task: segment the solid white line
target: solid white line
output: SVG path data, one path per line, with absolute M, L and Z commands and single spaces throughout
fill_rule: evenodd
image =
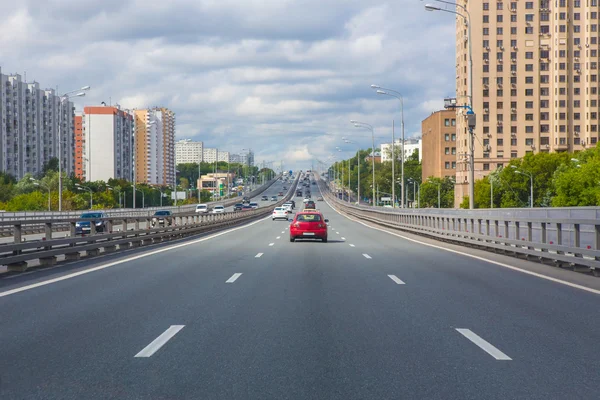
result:
M 274 244 L 275 243 L 270 243 L 269 246 L 273 246 Z
M 372 259 L 372 257 L 365 253 L 363 253 L 363 256 L 368 259 Z
M 282 237 L 278 236 L 276 238 L 277 240 L 281 238 Z
M 88 269 L 48 280 L 17 288 L 2 292 L 0 292 L 0 298 L 36 288 L 76 277 L 125 263 L 131 261 L 172 250 L 209 240 L 238 230 L 243 229 L 264 221 L 269 220 L 271 216 L 253 222 L 249 224 L 238 227 L 199 239 L 171 246 L 136 255 Z
M 396 284 L 400 285 L 404 285 L 405 283 L 396 276 L 394 275 L 388 275 L 389 278 L 393 280 Z
M 546 280 L 595 294 L 600 295 L 600 290 L 595 289 L 548 276 L 500 262 L 487 259 L 486 258 L 463 252 L 424 242 L 399 234 L 375 227 L 341 213 L 334 208 L 327 200 L 325 200 L 332 209 L 342 216 L 352 221 L 360 224 L 371 229 L 377 230 L 393 236 L 399 237 L 408 241 L 430 247 L 460 255 L 509 269 Z
M 353 244 L 349 244 L 350 247 L 355 247 L 355 245 Z
M 457 328 L 456 330 L 476 345 L 489 354 L 497 360 L 512 360 L 512 359 L 488 342 L 470 330 L 468 329 L 461 329 Z
M 242 274 L 243 273 L 235 273 L 225 282 L 228 283 L 232 283 L 236 281 Z
M 260 258 L 263 254 L 264 253 L 259 253 L 254 257 L 256 258 Z
M 163 346 L 182 329 L 183 329 L 185 325 L 172 325 L 164 332 L 148 345 L 138 353 L 134 356 L 137 358 L 142 357 L 150 357 Z

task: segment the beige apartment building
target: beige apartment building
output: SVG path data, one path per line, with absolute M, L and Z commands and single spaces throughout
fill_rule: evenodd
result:
M 175 113 L 165 108 L 155 108 L 151 109 L 134 110 L 135 163 L 135 180 L 139 183 L 147 183 L 153 185 L 173 185 L 175 178 Z
M 441 110 L 433 113 L 422 122 L 422 182 L 424 182 L 430 177 L 436 177 L 440 178 L 449 177 L 455 177 L 457 164 L 456 131 L 456 113 L 452 110 Z
M 579 151 L 596 145 L 598 140 L 598 115 L 599 111 L 598 74 L 599 49 L 598 14 L 600 10 L 598 0 L 539 0 L 531 1 L 515 0 L 509 1 L 493 0 L 474 1 L 458 0 L 470 12 L 473 68 L 473 108 L 478 117 L 475 132 L 475 170 L 484 174 L 504 165 L 512 158 L 520 158 L 531 152 Z M 460 109 L 457 113 L 457 160 L 455 205 L 459 204 L 468 192 L 469 139 L 464 111 Z M 468 28 L 462 17 L 457 17 L 456 52 L 456 90 L 459 104 L 467 101 L 469 83 Z

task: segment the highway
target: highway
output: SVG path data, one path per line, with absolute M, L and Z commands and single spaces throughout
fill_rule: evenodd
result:
M 288 223 L 267 219 L 228 231 L 151 249 L 96 259 L 45 274 L 34 274 L 0 281 L 0 399 L 593 399 L 598 398 L 600 320 L 597 316 L 600 294 L 597 289 L 583 290 L 565 283 L 568 270 L 548 280 L 470 256 L 475 250 L 443 250 L 444 244 L 413 237 L 405 239 L 338 215 L 327 203 L 316 203 L 329 221 L 329 243 L 305 241 L 289 242 Z M 531 266 L 525 261 L 491 254 L 489 258 L 526 270 Z

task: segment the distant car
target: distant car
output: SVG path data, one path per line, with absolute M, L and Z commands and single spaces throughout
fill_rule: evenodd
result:
M 283 192 L 279 192 L 278 195 L 279 196 L 284 196 L 284 193 Z
M 217 214 L 221 213 L 225 213 L 225 207 L 222 205 L 215 205 L 213 208 L 212 213 Z
M 323 197 L 319 196 L 317 199 L 317 201 L 323 201 Z
M 291 203 L 289 202 L 287 202 L 285 203 L 281 206 L 287 210 L 287 211 L 291 213 L 293 208 Z
M 242 212 L 247 211 L 251 211 L 255 209 L 252 206 L 248 205 L 243 205 L 241 212 L 242 210 Z
M 75 225 L 75 234 L 91 234 L 91 226 L 93 222 L 95 229 L 96 232 L 107 232 L 107 225 L 106 221 L 98 220 L 96 219 L 108 218 L 107 214 L 103 212 L 88 212 L 81 214 L 80 218 L 85 220 L 81 221 L 77 221 Z
M 171 211 L 167 210 L 160 210 L 155 212 L 152 218 L 151 223 L 152 227 L 159 226 L 163 226 L 172 225 L 172 215 Z
M 277 196 L 271 196 L 271 201 L 278 201 L 278 200 Z
M 198 204 L 196 207 L 195 212 L 198 213 L 208 213 L 209 211 L 208 205 L 206 204 Z
M 316 182 L 314 181 L 312 181 L 312 185 L 316 185 Z M 348 175 L 350 175 L 349 173 Z
M 297 239 L 321 239 L 325 244 L 328 238 L 327 231 L 327 224 L 329 221 L 323 217 L 322 213 L 315 211 L 310 211 L 308 212 L 303 212 L 297 213 L 293 221 L 290 226 L 290 242 L 293 242 Z
M 241 211 L 243 209 L 244 205 L 240 203 L 233 205 L 233 210 L 236 211 Z
M 288 201 L 292 204 L 292 208 L 296 208 L 296 204 L 294 200 L 292 200 Z
M 285 186 L 284 185 L 282 189 L 284 190 L 287 190 L 287 187 Z
M 298 197 L 302 197 L 303 195 L 303 194 L 302 190 L 297 190 L 296 195 Z
M 316 209 L 316 205 L 314 201 L 310 200 L 309 201 L 305 203 L 304 209 L 306 210 L 311 209 Z
M 277 219 L 283 219 L 288 220 L 289 218 L 289 211 L 284 207 L 275 207 L 272 215 L 272 219 L 273 221 Z
M 254 202 L 252 202 L 249 204 L 253 209 L 257 209 L 259 207 L 258 203 Z
M 244 196 L 243 199 L 242 203 L 245 204 L 249 204 L 250 202 L 250 198 L 246 196 Z
M 304 197 L 303 203 L 305 204 L 310 201 L 312 200 L 308 197 L 306 197 L 305 199 Z
M 267 195 L 263 195 L 261 198 L 261 201 L 268 201 L 269 199 Z

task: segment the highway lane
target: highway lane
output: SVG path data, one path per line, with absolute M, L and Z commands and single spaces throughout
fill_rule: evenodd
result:
M 330 242 L 288 242 L 288 223 L 269 219 L 227 234 L 9 296 L 0 297 L 0 339 L 3 345 L 0 361 L 2 398 L 86 399 L 103 398 L 271 398 L 284 399 L 491 398 L 595 398 L 598 363 L 593 357 L 600 326 L 592 311 L 598 308 L 598 296 L 461 256 L 418 245 L 366 227 L 336 214 L 325 202 L 316 203 L 330 221 Z

